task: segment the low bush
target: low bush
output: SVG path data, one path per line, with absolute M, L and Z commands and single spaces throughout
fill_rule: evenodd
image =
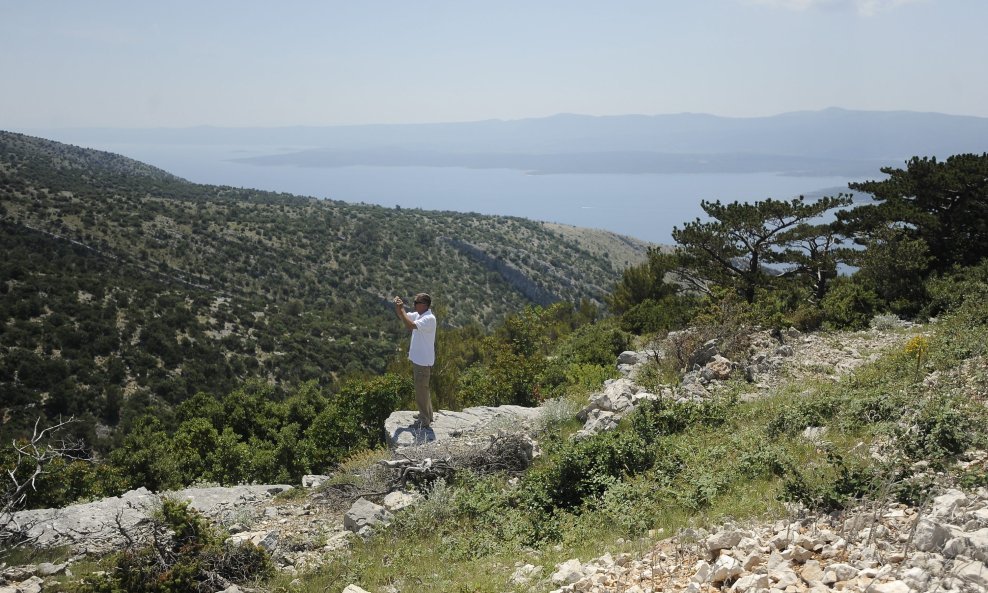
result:
M 621 315 L 619 320 L 621 329 L 636 334 L 643 334 L 668 331 L 683 327 L 687 324 L 697 305 L 697 301 L 695 297 L 680 295 L 669 295 L 657 300 L 649 298 L 632 306 Z
M 655 459 L 654 451 L 637 433 L 630 431 L 600 433 L 584 440 L 571 443 L 563 448 L 551 462 L 533 470 L 522 479 L 520 503 L 530 510 L 551 514 L 555 509 L 572 509 L 578 507 L 591 497 L 599 497 L 611 486 L 619 482 L 625 477 L 635 475 L 651 467 Z
M 956 267 L 948 273 L 930 279 L 927 283 L 927 291 L 929 295 L 929 299 L 923 310 L 924 315 L 930 317 L 957 310 L 965 301 L 973 299 L 980 300 L 985 300 L 988 289 L 988 259 L 984 259 L 980 264 L 966 268 Z
M 881 485 L 880 473 L 866 460 L 858 458 L 848 458 L 834 450 L 828 449 L 825 460 L 816 460 L 803 467 L 789 466 L 783 479 L 781 498 L 787 501 L 801 503 L 810 509 L 828 512 L 844 509 L 853 501 L 878 492 Z
M 750 479 L 780 477 L 785 475 L 788 468 L 793 467 L 794 463 L 792 456 L 786 449 L 777 442 L 773 441 L 754 448 L 747 448 L 739 452 L 737 462 L 739 474 L 744 477 Z
M 599 389 L 605 380 L 620 377 L 614 361 L 607 365 L 567 362 L 561 358 L 555 357 L 547 360 L 534 380 L 538 397 L 543 401 L 565 397 L 575 398 L 584 397 Z
M 663 388 L 675 386 L 681 382 L 681 368 L 678 362 L 671 356 L 650 359 L 638 369 L 636 375 L 636 381 L 639 386 L 652 393 L 660 393 Z
M 596 514 L 608 524 L 617 528 L 618 533 L 633 537 L 645 535 L 655 525 L 656 517 L 654 512 L 655 508 L 661 501 L 661 495 L 650 480 L 629 480 L 619 482 L 606 490 L 594 503 Z
M 482 405 L 493 406 L 509 404 L 529 406 L 536 404 L 542 399 L 543 395 L 539 379 L 547 366 L 545 360 L 538 356 L 516 352 L 507 344 L 489 338 L 484 341 L 487 348 L 487 359 L 481 364 L 476 364 L 470 367 L 459 376 L 457 399 L 464 407 Z
M 869 327 L 881 331 L 889 331 L 901 328 L 906 324 L 896 315 L 892 314 L 880 314 L 874 316 L 869 323 Z
M 824 326 L 839 329 L 864 329 L 868 327 L 869 322 L 882 306 L 880 297 L 872 290 L 853 280 L 843 278 L 838 280 L 820 303 L 825 318 Z
M 817 330 L 822 326 L 825 320 L 826 316 L 825 312 L 817 305 L 804 305 L 798 307 L 788 315 L 788 324 L 803 332 L 809 332 Z
M 227 588 L 236 583 L 242 584 L 274 576 L 274 565 L 267 553 L 249 543 L 236 546 L 223 545 L 223 538 L 202 515 L 189 508 L 187 503 L 165 498 L 160 510 L 153 518 L 148 530 L 150 541 L 147 545 L 123 551 L 111 557 L 113 569 L 81 584 L 79 593 L 210 593 Z
M 954 367 L 959 361 L 988 354 L 988 343 L 985 339 L 985 334 L 988 330 L 988 284 L 979 284 L 963 296 L 956 308 L 943 315 L 937 326 L 936 335 L 930 340 L 930 361 L 935 368 L 945 370 Z
M 911 413 L 908 412 L 896 426 L 894 431 L 901 451 L 911 460 L 931 460 L 936 461 L 955 457 L 974 445 L 985 446 L 985 424 L 988 420 L 988 416 L 982 406 L 973 405 L 969 399 L 942 394 L 933 394 L 914 405 Z
M 570 363 L 604 366 L 613 366 L 618 355 L 629 348 L 631 336 L 611 322 L 599 322 L 591 324 L 586 324 L 576 329 L 562 340 L 558 348 L 558 357 Z
M 384 443 L 384 422 L 391 413 L 413 397 L 413 387 L 410 378 L 387 374 L 379 377 L 347 383 L 331 398 L 328 406 L 315 417 L 305 436 L 312 449 L 312 467 L 322 469 L 335 465 L 357 450 L 376 447 Z
M 729 420 L 732 408 L 738 403 L 732 395 L 699 402 L 692 401 L 676 403 L 667 399 L 659 398 L 642 401 L 631 416 L 633 432 L 646 443 L 654 443 L 658 437 L 677 434 L 689 429 L 709 428 L 720 426 Z

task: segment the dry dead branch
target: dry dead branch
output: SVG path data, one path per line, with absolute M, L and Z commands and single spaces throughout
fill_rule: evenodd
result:
M 19 525 L 14 516 L 16 512 L 22 508 L 30 493 L 37 489 L 37 480 L 48 472 L 53 461 L 60 459 L 70 459 L 79 460 L 88 459 L 82 442 L 63 434 L 65 428 L 76 421 L 74 416 L 46 428 L 40 428 L 41 417 L 35 422 L 31 436 L 24 439 L 16 440 L 12 444 L 13 462 L 11 466 L 4 468 L 4 479 L 0 491 L 0 549 L 9 549 L 29 543 L 25 535 L 30 526 Z
M 447 445 L 442 451 L 434 450 L 426 450 L 422 447 L 416 448 L 410 453 L 417 457 L 411 457 L 409 453 L 403 453 L 395 459 L 380 461 L 379 465 L 391 471 L 390 482 L 391 489 L 402 488 L 409 482 L 418 484 L 429 483 L 441 478 L 448 482 L 458 470 L 467 470 L 483 475 L 497 473 L 520 474 L 528 468 L 534 455 L 534 442 L 523 433 L 500 433 L 490 435 L 482 440 L 467 444 L 458 444 L 455 448 Z

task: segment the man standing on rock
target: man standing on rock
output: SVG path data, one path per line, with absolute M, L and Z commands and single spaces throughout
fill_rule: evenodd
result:
M 433 415 L 429 385 L 431 370 L 435 360 L 435 341 L 437 321 L 431 310 L 431 296 L 425 293 L 419 293 L 413 299 L 414 312 L 407 313 L 404 308 L 404 303 L 401 297 L 395 297 L 394 302 L 397 316 L 412 333 L 408 356 L 412 364 L 417 406 L 419 410 L 418 422 L 419 428 L 426 429 L 431 426 Z

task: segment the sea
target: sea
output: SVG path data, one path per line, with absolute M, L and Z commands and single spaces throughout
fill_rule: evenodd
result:
M 706 220 L 700 201 L 749 202 L 767 199 L 789 199 L 803 194 L 809 198 L 848 192 L 848 182 L 886 178 L 879 170 L 873 177 L 795 176 L 768 172 L 709 174 L 534 174 L 512 169 L 484 169 L 445 167 L 303 167 L 292 165 L 261 165 L 238 162 L 239 158 L 291 152 L 309 147 L 276 146 L 244 146 L 112 143 L 86 146 L 134 158 L 194 182 L 257 189 L 381 206 L 512 216 L 606 230 L 658 244 L 673 244 L 672 229 L 698 218 Z

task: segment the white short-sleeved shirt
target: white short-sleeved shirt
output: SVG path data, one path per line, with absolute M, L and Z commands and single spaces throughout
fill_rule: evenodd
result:
M 410 320 L 412 320 L 416 327 L 412 332 L 411 340 L 408 357 L 411 362 L 420 366 L 432 366 L 435 361 L 435 341 L 437 321 L 430 308 L 420 315 L 416 312 L 407 313 Z

